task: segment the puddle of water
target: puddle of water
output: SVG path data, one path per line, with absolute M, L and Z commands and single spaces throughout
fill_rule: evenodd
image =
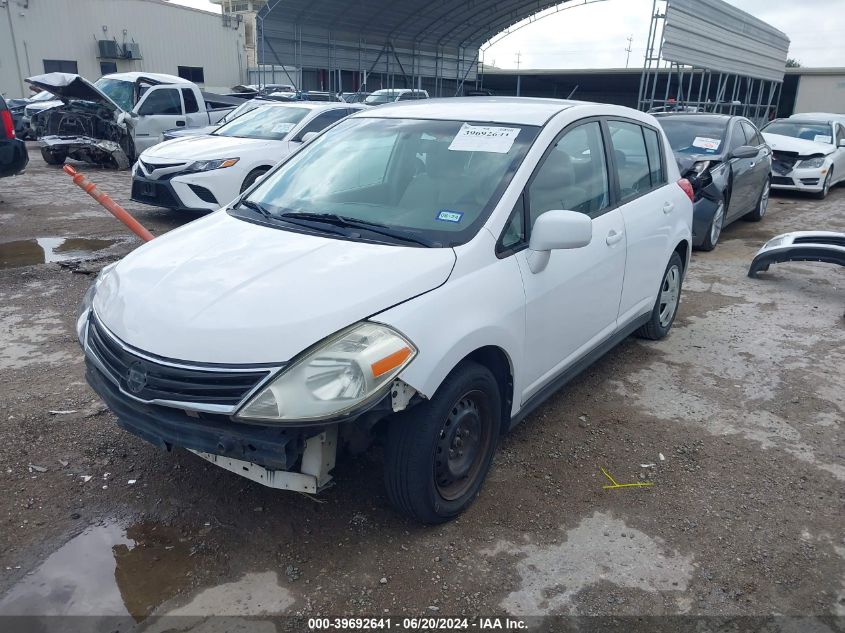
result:
M 47 558 L 39 567 L 19 581 L 0 601 L 0 616 L 63 616 L 67 615 L 132 616 L 137 622 L 145 619 L 156 607 L 189 585 L 193 561 L 189 541 L 175 530 L 158 525 L 141 523 L 125 529 L 114 523 L 90 528 L 70 541 Z
M 91 257 L 94 252 L 103 250 L 117 243 L 119 240 L 72 238 L 43 237 L 34 239 L 22 240 L 0 243 L 0 269 L 4 269 Z

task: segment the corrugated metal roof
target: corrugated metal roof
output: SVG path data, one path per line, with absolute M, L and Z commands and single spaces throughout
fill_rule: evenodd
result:
M 356 2 L 345 0 L 269 0 L 268 4 L 259 12 L 258 17 L 266 21 L 326 28 L 335 33 L 354 34 L 364 40 L 377 41 L 389 41 L 429 48 L 433 46 L 478 48 L 481 44 L 508 27 L 544 9 L 575 0 L 471 0 L 464 2 L 444 0 L 363 0 Z

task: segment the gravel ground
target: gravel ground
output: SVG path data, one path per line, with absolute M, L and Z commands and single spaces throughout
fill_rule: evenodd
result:
M 807 616 L 795 630 L 842 631 L 845 614 L 845 444 L 842 427 L 845 408 L 845 270 L 824 264 L 780 264 L 756 281 L 744 276 L 754 252 L 769 236 L 795 229 L 845 230 L 845 187 L 820 202 L 797 196 L 775 196 L 763 223 L 731 225 L 715 252 L 694 254 L 676 327 L 662 343 L 628 340 L 549 401 L 503 441 L 488 480 L 476 504 L 456 522 L 433 528 L 406 522 L 389 509 L 382 486 L 379 448 L 337 466 L 336 485 L 316 498 L 267 489 L 215 467 L 184 451 L 165 453 L 120 430 L 83 380 L 83 360 L 72 329 L 76 307 L 94 271 L 140 244 L 57 169 L 46 166 L 30 144 L 31 163 L 26 174 L 0 183 L 0 568 L 0 613 L 131 615 L 142 624 L 149 615 L 182 614 L 180 628 L 200 627 L 207 615 L 428 615 Z M 82 171 L 158 235 L 195 218 L 129 202 L 129 174 L 83 166 Z M 606 489 L 603 467 L 619 482 L 653 482 L 652 487 Z M 29 240 L 38 239 L 60 262 L 39 263 L 45 250 Z M 77 261 L 85 249 L 97 249 L 86 262 Z M 78 238 L 63 244 L 43 238 Z

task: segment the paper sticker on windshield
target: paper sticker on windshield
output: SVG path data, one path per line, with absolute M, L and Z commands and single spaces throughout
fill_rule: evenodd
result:
M 816 135 L 813 142 L 829 144 L 832 143 L 832 136 L 828 135 Z
M 490 126 L 474 126 L 465 123 L 452 141 L 448 149 L 452 151 L 505 153 L 509 152 L 521 128 Z
M 694 147 L 714 151 L 718 150 L 721 144 L 721 140 L 704 137 L 696 137 L 691 145 Z
M 447 210 L 442 210 L 436 215 L 436 220 L 448 222 L 457 223 L 461 222 L 463 216 L 463 212 L 459 212 Z
M 291 131 L 295 127 L 295 123 L 285 122 L 281 122 L 274 126 L 272 130 L 272 134 L 285 134 Z

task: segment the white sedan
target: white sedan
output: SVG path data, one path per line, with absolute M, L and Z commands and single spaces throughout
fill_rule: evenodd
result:
M 307 135 L 321 131 L 364 106 L 342 103 L 299 103 L 267 103 L 223 125 L 209 135 L 179 138 L 161 143 L 144 151 L 133 168 L 132 200 L 149 205 L 179 210 L 213 211 L 228 203 L 252 185 L 273 166 L 300 146 Z
M 825 198 L 832 186 L 845 179 L 845 124 L 837 119 L 824 120 L 815 115 L 804 117 L 797 116 L 772 121 L 761 130 L 766 141 L 773 151 L 772 178 L 771 189 L 783 189 L 810 192 L 820 199 Z

